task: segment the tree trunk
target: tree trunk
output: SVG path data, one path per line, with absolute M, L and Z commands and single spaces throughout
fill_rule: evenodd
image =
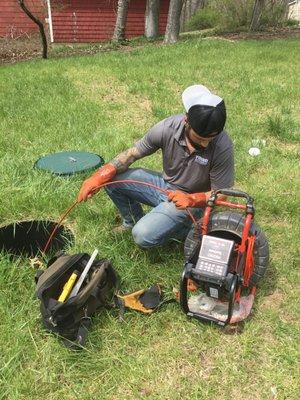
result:
M 42 41 L 43 48 L 42 57 L 45 59 L 47 59 L 47 52 L 48 48 L 47 44 L 47 40 L 43 24 L 38 18 L 33 15 L 27 7 L 24 2 L 24 0 L 18 0 L 19 5 L 26 14 L 34 23 L 38 25 Z
M 125 31 L 127 20 L 128 10 L 129 0 L 118 0 L 117 17 L 112 40 L 116 42 L 120 42 L 125 40 Z
M 180 27 L 180 17 L 182 9 L 183 4 L 183 0 L 170 0 L 168 15 L 167 24 L 165 34 L 164 42 L 165 44 L 169 44 L 176 43 L 178 39 L 179 35 Z
M 260 21 L 263 9 L 264 9 L 265 5 L 265 0 L 255 0 L 252 17 L 250 25 L 250 30 L 252 31 L 257 31 L 260 25 Z
M 284 19 L 287 20 L 289 15 L 289 6 L 290 8 L 289 4 L 290 2 L 289 0 L 285 0 L 284 2 L 285 8 Z
M 146 38 L 151 39 L 153 39 L 157 37 L 159 33 L 159 18 L 160 0 L 147 0 L 146 6 L 145 17 L 145 34 Z

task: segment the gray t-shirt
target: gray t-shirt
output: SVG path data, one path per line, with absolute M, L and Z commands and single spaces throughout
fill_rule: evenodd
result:
M 168 183 L 176 188 L 190 193 L 203 192 L 232 187 L 234 183 L 234 168 L 233 145 L 231 140 L 224 130 L 215 138 L 211 141 L 207 147 L 196 151 L 190 154 L 185 141 L 184 132 L 184 114 L 179 114 L 168 118 L 158 123 L 149 130 L 143 138 L 138 141 L 135 145 L 142 156 L 147 156 L 161 149 L 163 156 L 163 177 Z

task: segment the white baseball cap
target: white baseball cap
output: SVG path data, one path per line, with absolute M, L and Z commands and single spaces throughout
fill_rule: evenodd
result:
M 187 113 L 191 107 L 195 105 L 204 105 L 211 106 L 215 107 L 224 100 L 220 97 L 211 93 L 209 89 L 203 85 L 192 85 L 185 89 L 182 95 L 182 101 Z

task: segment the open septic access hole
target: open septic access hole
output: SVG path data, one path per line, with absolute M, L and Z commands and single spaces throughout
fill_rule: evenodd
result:
M 30 221 L 22 221 L 0 227 L 0 251 L 4 251 L 10 254 L 18 256 L 23 255 L 23 256 L 34 257 L 42 252 L 51 234 L 57 223 L 52 221 L 42 220 L 32 220 Z M 71 243 L 74 243 L 74 235 L 69 229 L 61 225 L 57 230 L 48 248 L 47 253 L 54 253 L 62 250 Z

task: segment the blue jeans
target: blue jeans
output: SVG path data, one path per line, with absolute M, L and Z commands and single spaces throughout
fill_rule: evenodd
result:
M 119 183 L 113 185 L 107 186 L 105 190 L 118 209 L 122 217 L 124 226 L 132 229 L 132 233 L 135 243 L 143 248 L 148 248 L 162 245 L 171 239 L 181 240 L 185 238 L 191 227 L 192 223 L 191 219 L 186 210 L 179 210 L 173 202 L 169 202 L 166 194 L 154 188 L 134 183 Z M 144 169 L 128 169 L 126 172 L 116 175 L 114 180 L 125 180 L 129 179 L 152 184 L 162 189 L 171 190 L 177 190 L 162 179 L 161 173 Z M 190 210 L 196 219 L 202 216 L 203 210 L 200 208 L 191 208 Z M 151 211 L 145 215 L 144 214 L 141 203 L 153 207 Z

